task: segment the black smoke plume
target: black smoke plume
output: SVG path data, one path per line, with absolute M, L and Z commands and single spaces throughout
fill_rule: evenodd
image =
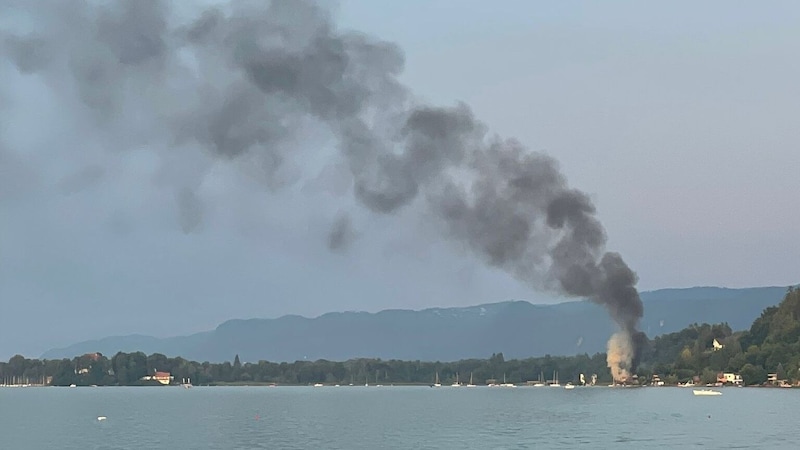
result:
M 160 145 L 167 156 L 175 146 L 195 148 L 198 156 L 230 160 L 247 158 L 270 187 L 279 188 L 286 182 L 277 176 L 309 121 L 329 129 L 352 174 L 352 193 L 361 205 L 376 214 L 391 214 L 417 201 L 439 219 L 442 235 L 469 247 L 477 257 L 533 286 L 589 299 L 605 307 L 621 330 L 609 342 L 609 365 L 616 379 L 626 378 L 635 369 L 642 304 L 635 286 L 638 278 L 618 254 L 605 251 L 606 235 L 588 195 L 569 186 L 553 157 L 530 151 L 517 142 L 491 135 L 466 104 L 444 107 L 421 105 L 397 79 L 404 66 L 404 55 L 397 45 L 362 34 L 338 29 L 327 10 L 309 1 L 238 2 L 206 10 L 190 21 L 171 10 L 177 3 L 146 0 L 103 3 L 43 1 L 11 3 L 10 13 L 26 18 L 36 26 L 27 32 L 2 30 L 2 60 L 12 61 L 21 73 L 41 76 L 64 105 L 79 105 L 89 112 L 97 129 L 114 136 L 115 146 Z M 198 183 L 187 182 L 175 187 L 181 227 L 189 233 L 202 223 L 204 201 L 192 190 Z M 327 242 L 332 250 L 342 249 L 352 237 L 349 217 L 337 219 Z M 140 117 L 157 117 L 158 126 L 142 127 Z

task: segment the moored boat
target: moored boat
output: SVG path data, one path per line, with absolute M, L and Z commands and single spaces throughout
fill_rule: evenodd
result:
M 693 391 L 693 395 L 698 396 L 718 396 L 722 395 L 722 392 L 710 389 L 694 389 Z

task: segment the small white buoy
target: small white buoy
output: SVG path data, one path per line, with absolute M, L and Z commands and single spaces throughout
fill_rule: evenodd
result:
M 103 421 L 107 419 L 107 417 L 105 416 L 98 416 L 97 419 L 99 421 Z

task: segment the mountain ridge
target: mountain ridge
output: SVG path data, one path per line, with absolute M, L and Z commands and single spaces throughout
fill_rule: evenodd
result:
M 41 357 L 51 359 L 98 351 L 109 356 L 118 351 L 156 353 L 198 360 L 217 361 L 231 360 L 238 353 L 242 361 L 292 361 L 306 359 L 342 360 L 357 357 L 376 357 L 387 359 L 453 360 L 486 356 L 500 351 L 509 357 L 594 353 L 605 350 L 606 341 L 615 328 L 601 307 L 587 300 L 571 300 L 554 304 L 535 304 L 517 299 L 463 307 L 432 307 L 419 310 L 388 309 L 375 312 L 357 311 L 328 312 L 312 318 L 292 314 L 271 318 L 228 319 L 214 329 L 183 336 L 160 338 L 139 334 L 105 337 L 47 351 Z M 641 292 L 646 312 L 640 326 L 650 337 L 679 330 L 692 323 L 709 323 L 728 322 L 733 329 L 746 329 L 765 308 L 779 303 L 788 288 L 776 286 L 737 289 L 703 286 L 690 288 L 672 288 Z

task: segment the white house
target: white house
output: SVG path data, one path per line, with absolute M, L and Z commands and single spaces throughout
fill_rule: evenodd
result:
M 141 380 L 148 381 L 156 381 L 163 385 L 169 385 L 173 378 L 169 372 L 161 372 L 155 371 L 152 376 L 145 376 L 141 378 Z
M 717 382 L 721 383 L 739 385 L 743 383 L 741 376 L 737 373 L 718 373 Z

